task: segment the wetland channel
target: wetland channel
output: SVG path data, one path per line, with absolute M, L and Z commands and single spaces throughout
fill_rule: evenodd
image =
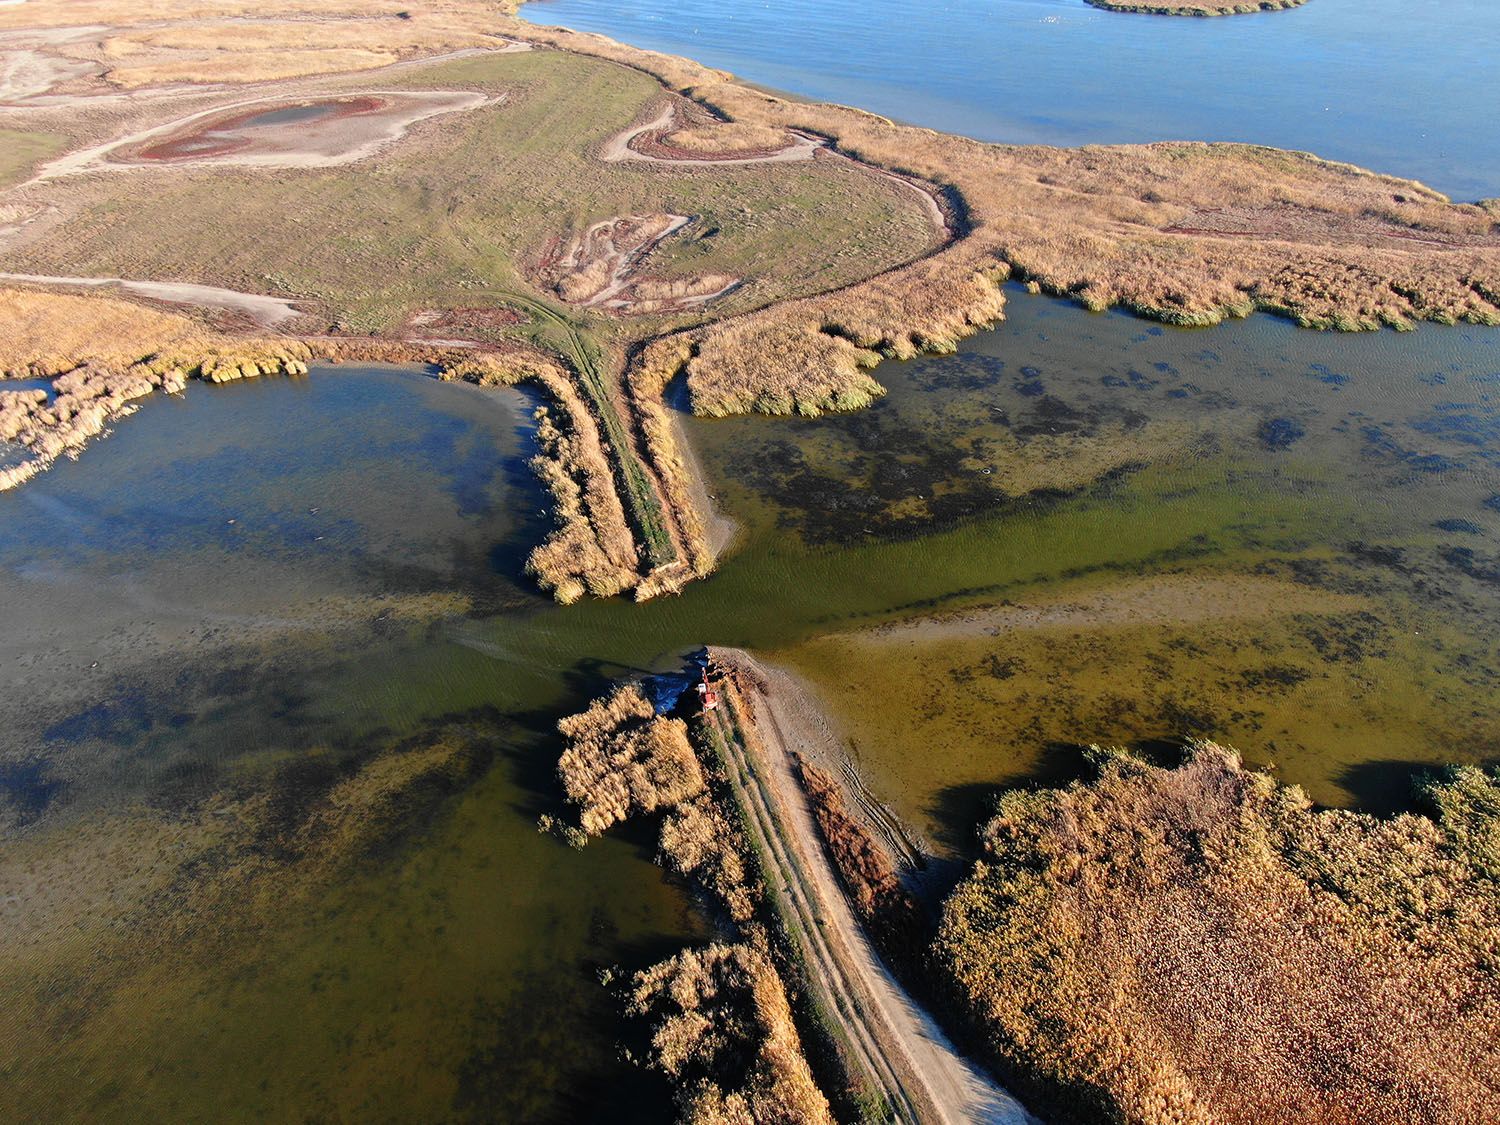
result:
M 1494 758 L 1500 745 L 1500 332 L 1462 327 L 1336 337 L 1263 316 L 1195 332 L 1077 308 L 1015 289 L 1004 322 L 949 356 L 880 366 L 889 395 L 869 411 L 817 420 L 683 420 L 713 497 L 740 530 L 717 575 L 670 599 L 552 605 L 520 570 L 548 523 L 531 471 L 529 403 L 521 393 L 442 384 L 409 369 L 341 367 L 154 398 L 85 456 L 0 497 L 0 758 L 5 946 L 0 1117 L 302 1118 L 662 1121 L 667 1092 L 617 1057 L 620 1027 L 598 970 L 642 966 L 710 929 L 686 895 L 655 866 L 646 833 L 618 833 L 577 852 L 535 829 L 538 814 L 558 811 L 555 724 L 623 675 L 670 667 L 703 643 L 750 648 L 800 673 L 829 705 L 872 789 L 937 850 L 960 856 L 998 785 L 1070 776 L 1085 742 L 1155 743 L 1213 734 L 1330 804 L 1399 808 L 1415 765 Z M 912 98 L 947 98 L 906 68 Z M 584 0 L 538 9 L 560 21 Z M 1418 156 L 1389 170 L 1429 175 Z M 1038 117 L 1053 90 L 1028 95 Z

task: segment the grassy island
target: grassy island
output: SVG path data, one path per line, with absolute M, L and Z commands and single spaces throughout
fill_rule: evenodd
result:
M 1301 6 L 1306 0 L 1214 0 L 1177 0 L 1165 3 L 1153 3 L 1148 0 L 1086 0 L 1091 6 L 1110 11 L 1131 13 L 1198 17 L 1232 15 L 1285 10 Z

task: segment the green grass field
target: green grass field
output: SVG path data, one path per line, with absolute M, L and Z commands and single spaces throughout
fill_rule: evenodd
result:
M 7 188 L 25 179 L 39 163 L 61 151 L 67 143 L 68 138 L 60 134 L 0 129 L 0 189 Z
M 331 320 L 354 332 L 393 332 L 419 308 L 495 304 L 514 291 L 564 307 L 528 281 L 529 268 L 549 239 L 614 216 L 669 210 L 702 218 L 688 232 L 718 231 L 708 239 L 674 239 L 650 262 L 650 272 L 674 277 L 713 269 L 745 277 L 745 285 L 712 311 L 736 311 L 795 295 L 846 284 L 921 252 L 930 234 L 915 203 L 842 163 L 827 161 L 684 170 L 599 162 L 588 150 L 626 127 L 660 88 L 650 78 L 620 66 L 551 50 L 459 60 L 411 71 L 399 80 L 412 88 L 469 88 L 507 94 L 505 104 L 428 120 L 374 161 L 329 170 L 163 169 L 58 181 L 53 190 L 73 217 L 43 243 L 12 254 L 10 268 L 29 272 L 173 279 L 318 298 Z M 570 313 L 591 337 L 639 336 L 664 326 L 644 319 L 621 326 L 600 316 Z

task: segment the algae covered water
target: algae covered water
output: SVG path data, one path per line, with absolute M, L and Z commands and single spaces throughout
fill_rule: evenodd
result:
M 869 411 L 817 420 L 684 420 L 718 505 L 741 529 L 717 575 L 661 602 L 551 605 L 521 570 L 549 523 L 531 471 L 529 405 L 520 393 L 441 384 L 413 370 L 333 368 L 152 400 L 85 455 L 0 498 L 0 896 L 6 1006 L 0 1018 L 0 1118 L 660 1121 L 670 1113 L 664 1088 L 619 1057 L 622 1028 L 600 978 L 641 966 L 711 930 L 637 835 L 614 835 L 577 853 L 536 826 L 557 809 L 555 723 L 618 677 L 670 666 L 702 643 L 751 646 L 796 668 L 826 701 L 870 787 L 938 849 L 961 855 L 999 785 L 1070 777 L 1091 741 L 1152 747 L 1194 736 L 1223 738 L 1328 804 L 1401 808 L 1413 769 L 1500 754 L 1500 333 L 1459 327 L 1348 336 L 1309 334 L 1269 316 L 1188 332 L 1012 291 L 1006 322 L 949 356 L 880 367 L 891 394 Z M 1492 52 L 1477 3 L 1413 5 L 1319 0 L 1301 10 L 1228 21 L 1133 20 L 1064 0 L 1020 0 L 943 9 L 728 6 L 603 14 L 590 0 L 560 0 L 535 14 L 689 53 L 790 88 L 981 136 L 1054 141 L 1219 135 L 1301 147 L 1427 180 L 1458 195 L 1494 194 L 1500 173 L 1492 139 L 1457 127 Z M 1445 35 L 1455 65 L 1433 77 L 1390 57 L 1393 39 Z
M 1306 333 L 1264 316 L 1202 332 L 1162 328 L 1014 292 L 1007 322 L 950 356 L 880 368 L 891 394 L 871 411 L 817 420 L 688 421 L 718 503 L 742 528 L 718 575 L 662 602 L 553 605 L 532 592 L 521 559 L 547 524 L 529 471 L 526 401 L 390 369 L 333 369 L 153 402 L 85 456 L 0 499 L 5 723 L 6 1116 L 333 1116 L 618 1121 L 621 1089 L 641 1121 L 666 1113 L 662 1090 L 617 1057 L 618 1022 L 598 974 L 641 965 L 706 928 L 639 838 L 608 838 L 579 853 L 535 829 L 538 814 L 557 811 L 554 722 L 616 677 L 671 664 L 700 643 L 750 645 L 794 665 L 829 702 L 874 790 L 938 847 L 959 853 L 998 784 L 1077 770 L 1083 742 L 1225 737 L 1330 803 L 1398 806 L 1414 764 L 1492 757 L 1500 734 L 1494 679 L 1500 524 L 1500 353 L 1494 333 L 1441 328 L 1349 338 Z

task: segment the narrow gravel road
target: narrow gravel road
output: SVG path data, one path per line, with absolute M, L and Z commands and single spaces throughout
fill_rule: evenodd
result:
M 724 666 L 737 670 L 743 693 L 735 692 L 746 724 L 742 768 L 753 780 L 741 776 L 742 799 L 752 815 L 773 825 L 781 838 L 772 843 L 780 880 L 796 885 L 785 890 L 815 915 L 799 935 L 808 947 L 808 962 L 825 975 L 852 1043 L 868 1063 L 883 1086 L 895 1082 L 899 1092 L 890 1100 L 902 1120 L 948 1125 L 970 1122 L 1018 1125 L 1037 1121 L 1011 1095 L 960 1054 L 929 1015 L 903 989 L 882 962 L 853 913 L 822 846 L 806 796 L 793 773 L 792 753 L 808 750 L 832 737 L 798 683 L 788 675 L 761 665 L 741 651 L 715 649 L 712 656 Z

